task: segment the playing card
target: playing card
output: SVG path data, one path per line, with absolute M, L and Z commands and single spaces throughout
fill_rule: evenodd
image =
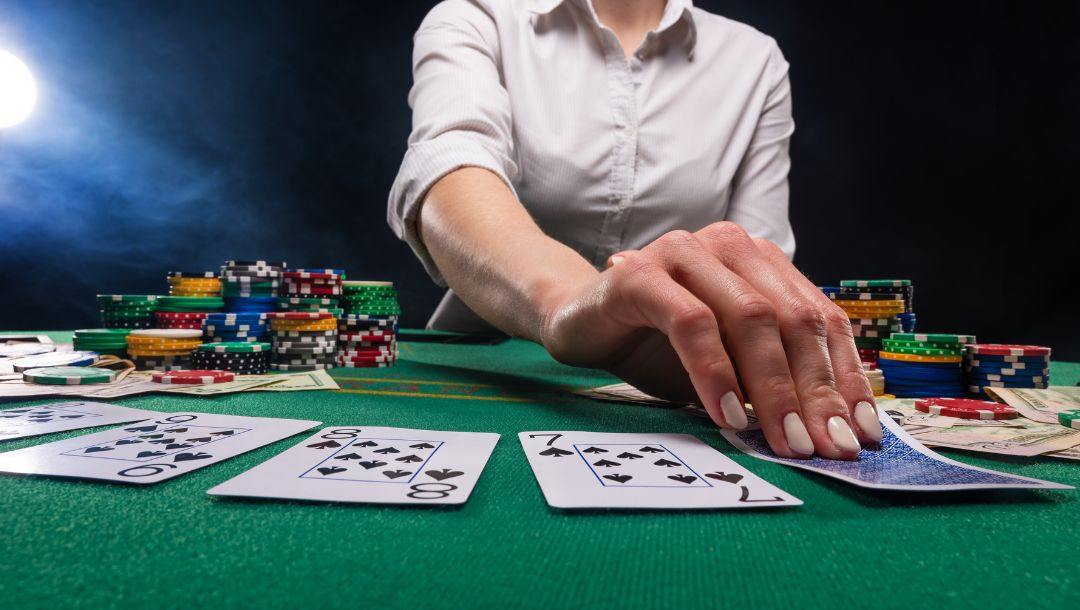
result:
M 682 434 L 629 434 L 574 431 L 520 432 L 520 442 L 548 503 L 558 508 L 702 509 L 789 506 L 802 505 L 801 501 L 758 477 L 693 436 Z
M 107 480 L 135 484 L 156 483 L 229 458 L 304 431 L 320 423 L 315 421 L 237 416 L 195 413 L 160 414 L 154 419 L 127 426 L 0 454 L 0 472 Z
M 879 446 L 863 447 L 857 461 L 830 460 L 815 456 L 805 460 L 778 457 L 771 451 L 760 430 L 731 431 L 721 430 L 724 437 L 743 452 L 758 458 L 812 471 L 861 487 L 869 488 L 914 491 L 946 491 L 964 489 L 1023 488 L 1048 489 L 1074 489 L 1070 486 L 1042 480 L 1017 476 L 967 465 L 944 457 L 932 451 L 912 437 L 885 413 L 880 413 L 883 426 L 883 439 Z
M 136 409 L 105 403 L 81 402 L 68 402 L 28 407 L 19 407 L 0 411 L 0 440 L 34 436 L 70 430 L 146 420 L 160 416 L 158 412 Z
M 326 428 L 296 446 L 242 474 L 211 489 L 207 493 L 215 495 L 361 503 L 425 504 L 460 504 L 466 502 L 499 438 L 496 433 L 453 432 L 358 426 Z

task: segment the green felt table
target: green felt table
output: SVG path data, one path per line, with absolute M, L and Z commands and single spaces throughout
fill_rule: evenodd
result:
M 294 437 L 149 488 L 30 477 L 0 476 L 0 608 L 347 608 L 352 609 L 427 608 L 799 608 L 1080 608 L 1080 565 L 1078 555 L 1080 504 L 1075 492 L 997 492 L 909 494 L 864 491 L 808 473 L 740 455 L 708 422 L 671 409 L 597 402 L 572 395 L 571 391 L 613 381 L 603 372 L 561 366 L 533 344 L 511 341 L 493 346 L 403 343 L 400 364 L 391 368 L 332 372 L 344 389 L 340 392 L 246 393 L 208 399 L 155 395 L 116 400 L 121 404 L 165 412 L 187 410 L 229 414 L 315 419 L 330 425 L 372 425 L 501 433 L 502 437 L 468 504 L 451 509 L 221 499 L 207 496 L 205 490 L 260 463 L 305 438 Z M 795 509 L 694 512 L 563 512 L 547 507 L 515 436 L 522 430 L 554 430 L 692 433 L 806 503 Z M 1046 459 L 1001 459 L 949 451 L 963 462 L 1080 486 L 1080 464 Z M 1080 364 L 1053 363 L 1055 384 L 1080 380 Z M 84 433 L 80 431 L 2 444 L 0 450 L 11 450 Z

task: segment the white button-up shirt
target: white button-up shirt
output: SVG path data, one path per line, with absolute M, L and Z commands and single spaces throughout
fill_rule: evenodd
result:
M 432 9 L 414 36 L 414 84 L 409 97 L 414 119 L 408 149 L 389 196 L 388 221 L 393 230 L 412 247 L 435 282 L 445 283 L 418 235 L 416 220 L 428 189 L 443 176 L 466 165 L 486 168 L 504 180 L 546 234 L 572 247 L 599 269 L 615 251 L 641 248 L 672 229 L 696 230 L 723 219 L 739 223 L 752 235 L 768 238 L 793 256 L 794 238 L 788 217 L 788 147 L 793 128 L 788 65 L 774 40 L 750 27 L 693 7 L 689 0 L 668 0 L 661 22 L 628 58 L 616 35 L 599 21 L 590 0 L 446 0 Z M 449 291 L 428 326 L 448 330 L 473 331 L 490 329 Z

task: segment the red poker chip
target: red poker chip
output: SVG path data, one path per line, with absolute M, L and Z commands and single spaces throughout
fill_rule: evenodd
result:
M 931 414 L 968 419 L 1012 419 L 1018 417 L 1019 413 L 1016 409 L 1000 403 L 972 399 L 956 398 L 929 398 L 915 400 L 915 406 L 918 411 Z
M 336 282 L 340 280 L 339 274 L 311 272 L 287 271 L 282 274 L 283 278 L 290 280 L 328 280 Z
M 1049 356 L 1051 352 L 1051 347 L 1031 345 L 1005 344 L 971 344 L 965 346 L 969 353 L 974 354 L 996 355 L 1009 356 Z
M 234 373 L 222 370 L 174 370 L 172 371 L 156 371 L 151 374 L 151 379 L 156 382 L 167 384 L 209 384 L 229 382 L 234 380 Z
M 265 314 L 269 319 L 288 320 L 317 320 L 328 319 L 333 317 L 332 313 L 316 311 L 312 312 L 304 311 L 285 311 L 281 312 L 269 312 Z
M 386 343 L 394 342 L 396 339 L 396 334 L 383 335 L 367 333 L 338 333 L 338 341 L 351 342 Z
M 204 319 L 208 314 L 204 312 L 162 312 L 155 312 L 155 316 L 159 319 L 165 320 L 186 321 L 196 321 Z

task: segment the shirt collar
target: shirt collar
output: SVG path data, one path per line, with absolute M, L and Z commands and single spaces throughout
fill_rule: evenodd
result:
M 664 12 L 660 22 L 655 31 L 658 36 L 682 20 L 686 21 L 688 29 L 686 39 L 686 51 L 691 56 L 696 43 L 697 30 L 695 21 L 691 10 L 693 6 L 692 0 L 667 0 Z M 599 24 L 591 0 L 533 0 L 529 11 L 538 15 L 544 15 L 552 12 L 561 5 L 567 2 L 573 2 L 590 14 L 595 22 Z

